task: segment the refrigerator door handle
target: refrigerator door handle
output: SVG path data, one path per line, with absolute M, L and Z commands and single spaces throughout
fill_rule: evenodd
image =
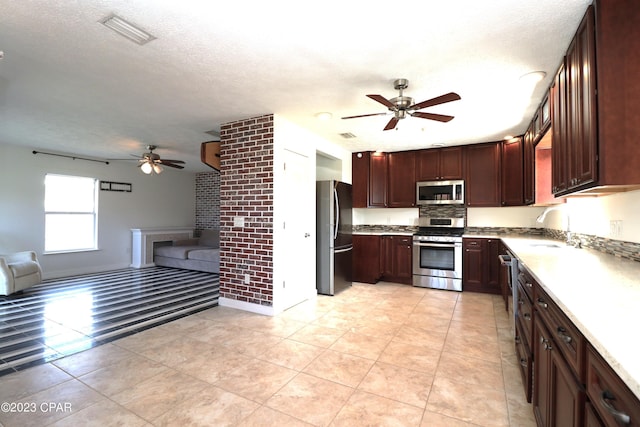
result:
M 349 246 L 349 247 L 341 249 L 338 249 L 334 250 L 335 255 L 336 254 L 341 253 L 348 252 L 352 250 L 352 246 Z
M 336 209 L 335 216 L 335 226 L 333 239 L 335 240 L 337 237 L 339 225 L 340 213 L 339 201 L 338 196 L 337 190 L 334 186 L 333 193 L 334 191 L 335 207 L 335 211 Z

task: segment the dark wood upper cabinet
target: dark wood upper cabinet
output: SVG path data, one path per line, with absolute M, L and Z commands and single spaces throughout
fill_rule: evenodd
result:
M 567 91 L 568 125 L 569 157 L 568 176 L 570 189 L 594 183 L 598 179 L 597 160 L 597 115 L 595 63 L 595 40 L 593 8 L 589 8 L 566 55 Z
M 555 83 L 551 91 L 552 95 L 553 149 L 558 151 L 553 155 L 553 191 L 555 195 L 564 194 L 595 183 L 597 179 L 597 113 L 595 67 L 595 41 L 593 8 L 590 7 L 582 21 L 557 74 Z
M 463 179 L 463 147 L 448 147 L 446 148 L 421 150 L 417 152 L 416 165 L 416 181 L 448 180 L 459 179 Z
M 502 150 L 502 157 L 501 161 L 502 167 L 502 178 L 501 187 L 502 193 L 501 202 L 503 206 L 520 206 L 524 204 L 523 167 L 524 167 L 523 158 L 523 142 L 522 138 L 516 138 L 510 141 L 504 141 L 501 146 Z
M 370 152 L 359 152 L 352 154 L 352 206 L 355 208 L 364 208 L 368 207 L 369 172 Z
M 416 190 L 415 186 L 416 178 L 416 151 L 405 151 L 403 152 L 393 152 L 387 153 L 388 171 L 387 194 L 387 207 L 412 207 L 416 206 Z
M 501 143 L 497 143 L 477 144 L 465 146 L 465 174 L 466 202 L 467 206 L 472 207 L 492 207 L 501 206 Z
M 525 205 L 530 205 L 535 203 L 535 196 L 536 192 L 535 185 L 535 171 L 536 167 L 535 162 L 535 146 L 533 136 L 529 127 L 523 138 L 523 201 Z
M 387 207 L 387 178 L 388 172 L 387 153 L 371 153 L 369 169 L 369 207 Z
M 353 208 L 386 207 L 387 201 L 387 180 L 388 170 L 386 153 L 360 152 L 352 154 L 352 186 Z
M 566 90 L 566 76 L 564 64 L 562 64 L 555 78 L 554 83 L 550 89 L 550 102 L 552 122 L 552 194 L 558 194 L 563 193 L 568 189 L 567 180 L 567 147 L 568 143 L 567 132 L 567 122 L 566 117 L 567 113 Z
M 640 9 L 637 2 L 594 1 L 593 5 L 589 7 L 568 49 L 551 91 L 550 102 L 553 133 L 553 191 L 556 196 L 580 192 L 584 194 L 603 194 L 640 188 L 640 151 L 636 148 L 640 137 L 640 126 L 630 125 L 631 117 L 640 117 L 640 55 L 631 54 L 640 50 Z

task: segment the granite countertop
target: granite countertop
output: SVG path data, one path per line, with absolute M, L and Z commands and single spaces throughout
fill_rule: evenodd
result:
M 413 226 L 391 225 L 359 225 L 354 227 L 352 234 L 355 235 L 377 235 L 381 236 L 386 235 L 394 235 L 411 236 L 417 231 L 418 227 Z
M 564 242 L 540 238 L 510 237 L 501 236 L 503 241 L 549 295 L 573 322 L 585 337 L 610 365 L 635 395 L 640 399 L 640 365 L 634 328 L 640 324 L 640 262 L 624 259 L 590 249 L 580 249 L 568 246 Z
M 411 236 L 416 232 L 410 231 L 397 231 L 380 229 L 378 230 L 361 230 L 352 232 L 353 235 L 381 235 L 379 236 L 388 235 L 394 235 Z

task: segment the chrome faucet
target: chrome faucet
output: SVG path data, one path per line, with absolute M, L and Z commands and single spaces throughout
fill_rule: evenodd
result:
M 556 206 L 548 207 L 535 219 L 539 223 L 543 223 L 545 219 L 547 214 L 552 211 L 559 211 L 564 212 L 564 205 L 558 205 Z M 566 239 L 565 243 L 570 246 L 573 246 L 572 236 L 572 232 L 570 230 L 570 216 L 568 212 L 566 214 Z

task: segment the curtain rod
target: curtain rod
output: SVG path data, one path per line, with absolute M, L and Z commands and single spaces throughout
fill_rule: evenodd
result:
M 33 155 L 40 154 L 69 158 L 73 159 L 74 160 L 81 160 L 97 162 L 102 163 L 109 164 L 109 161 L 99 160 L 80 157 L 68 155 L 44 152 L 32 150 Z

